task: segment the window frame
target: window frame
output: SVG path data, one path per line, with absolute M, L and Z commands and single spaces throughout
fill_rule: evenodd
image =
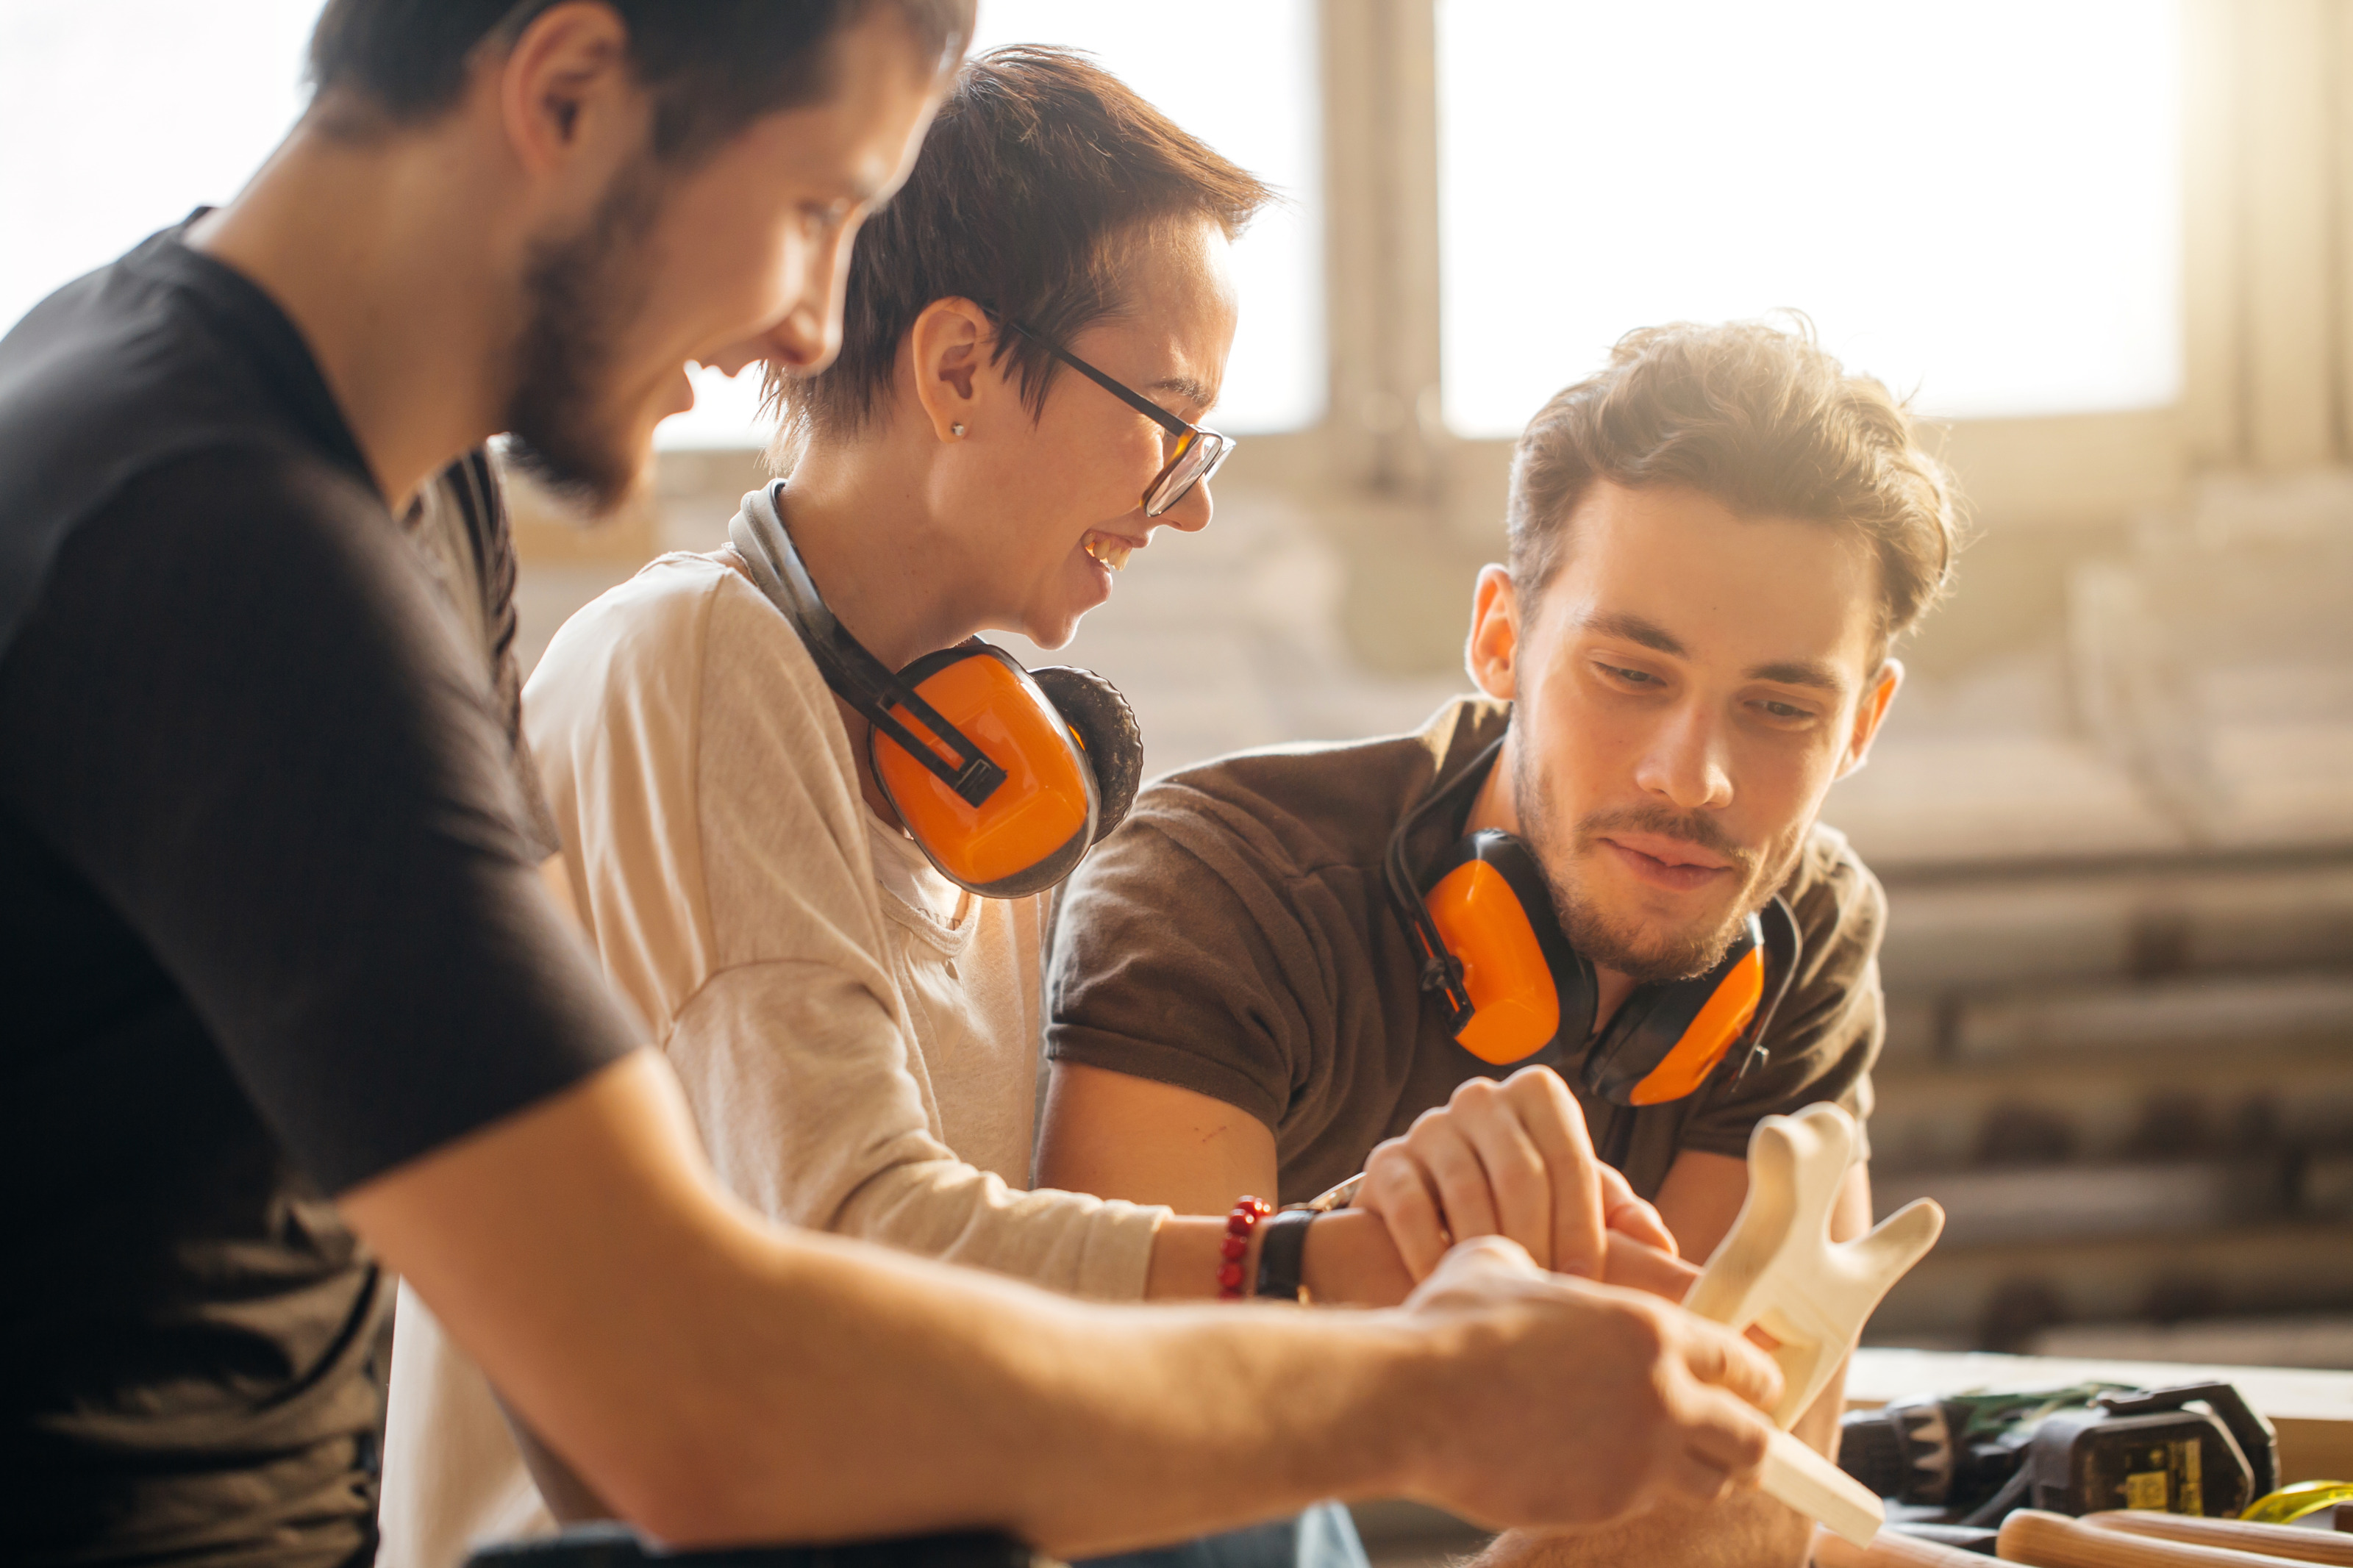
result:
M 2353 322 L 2339 258 L 2353 256 L 2353 8 L 2318 4 L 2245 5 L 2228 0 L 2184 0 L 2183 386 L 2175 404 L 2149 409 L 1935 422 L 1977 519 L 1990 528 L 2108 525 L 2180 500 L 2199 472 L 2219 468 L 2290 471 L 2344 460 L 2353 386 Z M 1328 303 L 1333 347 L 1331 410 L 1319 436 L 1327 474 L 1361 496 L 1424 513 L 1427 525 L 1464 543 L 1497 541 L 1512 443 L 1453 436 L 1440 417 L 1435 0 L 1324 0 Z
M 1936 436 L 1980 527 L 2009 530 L 2117 526 L 2147 510 L 2179 504 L 2201 474 L 2221 470 L 2284 473 L 2345 461 L 2353 444 L 2353 296 L 2342 258 L 2353 258 L 2353 5 L 2179 0 L 2184 11 L 2183 387 L 2170 407 L 1936 423 Z M 1251 433 L 1219 477 L 1220 489 L 1273 491 L 1305 510 L 1346 553 L 1385 549 L 1461 559 L 1498 550 L 1512 443 L 1452 435 L 1440 416 L 1436 0 L 1321 0 L 1318 31 L 1323 100 L 1328 398 L 1320 422 L 1297 431 Z M 671 451 L 662 460 L 682 469 L 696 455 Z

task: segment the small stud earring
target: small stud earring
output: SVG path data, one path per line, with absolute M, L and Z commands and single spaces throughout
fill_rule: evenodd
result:
M 954 436 L 960 437 L 965 435 L 966 427 L 962 422 L 951 424 L 951 431 Z

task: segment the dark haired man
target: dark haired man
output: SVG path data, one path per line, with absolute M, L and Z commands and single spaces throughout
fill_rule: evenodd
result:
M 1862 764 L 1901 679 L 1888 648 L 1943 589 L 1955 521 L 1945 479 L 1879 384 L 1846 374 L 1806 336 L 1744 324 L 1633 333 L 1601 373 L 1563 392 L 1531 423 L 1516 451 L 1509 517 L 1510 563 L 1479 575 L 1467 655 L 1482 696 L 1450 704 L 1415 736 L 1232 756 L 1161 780 L 1077 879 L 1059 916 L 1040 1180 L 1101 1194 L 1213 1213 L 1242 1189 L 1308 1200 L 1354 1173 L 1385 1139 L 1420 1156 L 1373 1165 L 1354 1204 L 1383 1212 L 1416 1268 L 1439 1257 L 1450 1233 L 1503 1232 L 1545 1257 L 1548 1208 L 1511 1109 L 1573 1088 L 1600 1152 L 1658 1209 L 1687 1256 L 1704 1258 L 1726 1231 L 1746 1193 L 1744 1152 L 1757 1118 L 1829 1099 L 1864 1118 L 1883 1022 L 1875 966 L 1883 895 L 1841 837 L 1816 821 L 1830 784 Z M 1529 1068 L 1472 1054 L 1407 914 L 1451 848 L 1480 829 L 1508 831 L 1533 853 L 1533 895 L 1590 970 L 1590 1017 L 1576 1015 L 1563 973 L 1560 1034 L 1525 1042 Z M 1759 911 L 1769 928 L 1788 910 L 1797 941 L 1768 941 L 1765 998 L 1787 984 L 1755 1044 L 1683 1068 L 1629 1060 L 1650 1037 L 1611 1029 L 1697 994 Z M 1576 1546 L 1577 1563 L 1802 1561 L 1805 1521 L 1759 1495 L 1697 1517 L 1672 1510 Z M 1470 1208 L 1444 1213 L 1418 1171 L 1484 1173 L 1461 1184 Z M 1842 1235 L 1868 1225 L 1868 1177 L 1858 1164 L 1837 1215 Z M 1819 1447 L 1835 1434 L 1836 1383 L 1799 1427 Z M 1388 870 L 1399 850 L 1404 899 Z
M 621 1513 L 673 1540 L 825 1537 L 996 1522 L 1057 1547 L 1105 1546 L 1261 1516 L 1325 1495 L 1404 1489 L 1507 1520 L 1598 1521 L 1666 1486 L 1703 1498 L 1755 1468 L 1774 1376 L 1742 1342 L 1650 1300 L 1543 1278 L 1501 1244 L 1467 1250 L 1409 1310 L 1345 1324 L 1116 1312 L 756 1222 L 710 1183 L 677 1091 L 544 894 L 493 675 L 395 517 L 430 478 L 501 428 L 558 482 L 610 496 L 644 463 L 652 425 L 686 399 L 685 362 L 744 354 L 809 370 L 834 353 L 841 263 L 858 220 L 902 178 L 970 19 L 965 1 L 334 0 L 320 23 L 313 108 L 238 197 L 51 296 L 0 340 L 0 973 L 19 1011 L 0 1058 L 0 1138 L 14 1200 L 0 1416 L 14 1561 L 343 1564 L 369 1556 L 364 1358 L 383 1303 L 378 1256 L 416 1288 L 522 1414 Z

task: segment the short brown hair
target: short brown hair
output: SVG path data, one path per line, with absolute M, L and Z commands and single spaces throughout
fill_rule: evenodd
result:
M 842 31 L 881 9 L 904 23 L 913 47 L 942 66 L 961 56 L 974 28 L 973 0 L 607 0 L 628 31 L 630 66 L 654 104 L 653 153 L 665 163 L 691 163 L 760 117 L 821 100 L 833 89 L 833 47 Z M 328 118 L 328 129 L 349 133 L 423 122 L 457 103 L 477 49 L 510 46 L 556 0 L 326 0 L 310 38 L 308 74 L 318 97 L 353 100 Z
M 861 231 L 849 271 L 840 351 L 833 365 L 814 377 L 791 380 L 771 372 L 770 393 L 786 416 L 787 442 L 798 426 L 836 433 L 859 428 L 888 394 L 900 342 L 932 301 L 961 296 L 1060 343 L 1125 308 L 1124 242 L 1146 225 L 1190 217 L 1214 219 L 1232 239 L 1273 196 L 1268 186 L 1179 128 L 1086 55 L 1039 46 L 1009 46 L 965 63 L 941 107 L 903 188 Z M 990 361 L 1013 360 L 1024 402 L 1039 412 L 1060 364 L 1035 339 L 999 329 Z
M 1511 572 L 1522 593 L 1539 594 L 1567 557 L 1568 518 L 1596 479 L 1628 487 L 1682 485 L 1701 490 L 1742 515 L 1789 517 L 1857 529 L 1871 540 L 1881 565 L 1883 647 L 1914 626 L 1946 591 L 1962 533 L 1954 485 L 1943 465 L 1919 445 L 1910 409 L 1876 379 L 1850 374 L 1816 342 L 1810 323 L 1799 315 L 1788 330 L 1766 322 L 1676 323 L 1634 331 L 1618 342 L 1605 370 L 1556 394 L 1528 425 L 1514 450 L 1507 515 Z

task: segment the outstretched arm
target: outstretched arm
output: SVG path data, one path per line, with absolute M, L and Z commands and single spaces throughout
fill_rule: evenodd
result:
M 709 1181 L 675 1084 L 659 1058 L 641 1051 L 551 1100 L 353 1189 L 341 1200 L 358 1229 L 409 1279 L 537 1432 L 624 1516 L 672 1541 L 823 1539 L 994 1524 L 1060 1552 L 1110 1549 L 1266 1517 L 1326 1496 L 1413 1495 L 1493 1522 L 1599 1523 L 1668 1491 L 1709 1500 L 1759 1464 L 1778 1373 L 1737 1337 L 1647 1297 L 1546 1275 L 1501 1241 L 1461 1247 L 1402 1313 L 1316 1314 L 1243 1308 L 1147 1310 L 1092 1307 L 987 1277 L 765 1226 Z
M 1813 1529 L 1810 1521 L 1772 1499 L 1752 1489 L 1702 1506 L 1672 1500 L 1606 1531 L 1577 1535 L 1520 1530 L 1504 1534 L 1477 1561 L 1476 1568 L 1798 1568 L 1806 1563 Z M 1659 1194 L 1659 1209 L 1692 1257 L 1706 1258 L 1728 1231 L 1746 1191 L 1746 1162 L 1721 1155 L 1687 1152 L 1677 1159 Z M 1846 1374 L 1843 1365 L 1816 1402 L 1793 1426 L 1794 1433 L 1817 1450 L 1834 1458 Z M 1871 1205 L 1867 1166 L 1852 1171 L 1832 1216 L 1832 1239 L 1847 1241 L 1870 1229 Z
M 1460 1085 L 1447 1106 L 1423 1112 L 1409 1132 L 1373 1150 L 1354 1207 L 1314 1222 L 1306 1241 L 1305 1282 L 1316 1300 L 1373 1305 L 1399 1301 L 1456 1241 L 1498 1235 L 1523 1246 L 1540 1266 L 1679 1298 L 1696 1272 L 1674 1259 L 1672 1239 L 1655 1210 L 1596 1158 L 1578 1107 L 1557 1074 L 1538 1066 L 1500 1080 L 1472 1079 Z M 1055 1063 L 1040 1137 L 1038 1176 L 1042 1184 L 1167 1205 L 1183 1213 L 1219 1215 L 1241 1194 L 1272 1194 L 1278 1183 L 1273 1134 L 1253 1116 L 1216 1098 L 1157 1081 L 1068 1061 Z

